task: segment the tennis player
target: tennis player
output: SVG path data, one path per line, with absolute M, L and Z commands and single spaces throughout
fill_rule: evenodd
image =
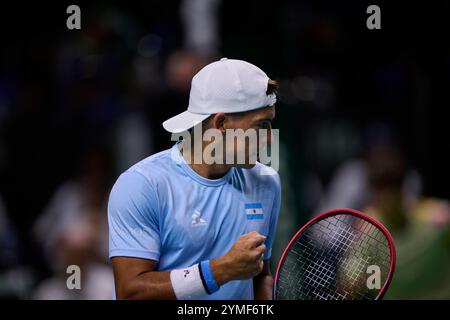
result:
M 110 253 L 114 270 L 115 288 L 115 297 L 121 299 L 272 299 L 273 282 L 269 262 L 280 206 L 280 181 L 277 173 L 267 174 L 267 167 L 248 156 L 255 148 L 247 146 L 243 149 L 236 145 L 236 139 L 231 139 L 233 143 L 224 147 L 224 156 L 230 152 L 246 152 L 244 164 L 234 161 L 208 164 L 204 161 L 196 162 L 189 160 L 196 150 L 204 150 L 212 141 L 204 141 L 194 134 L 196 128 L 217 130 L 225 136 L 236 129 L 261 131 L 265 128 L 268 133 L 265 143 L 270 143 L 271 122 L 275 116 L 275 108 L 277 83 L 269 78 L 262 70 L 248 62 L 223 58 L 206 66 L 196 74 L 192 80 L 188 110 L 164 122 L 163 127 L 170 132 L 176 133 L 194 131 L 193 145 L 188 154 L 184 148 L 186 141 L 180 140 L 170 149 L 151 156 L 139 162 L 120 175 L 110 194 L 108 210 Z

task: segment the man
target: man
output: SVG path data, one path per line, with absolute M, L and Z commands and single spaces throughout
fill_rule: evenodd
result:
M 275 170 L 268 174 L 267 167 L 252 159 L 259 154 L 253 143 L 243 146 L 238 144 L 235 137 L 220 151 L 215 150 L 215 156 L 222 154 L 227 161 L 192 161 L 210 146 L 226 140 L 226 136 L 235 130 L 265 132 L 256 143 L 264 145 L 271 142 L 271 122 L 275 116 L 275 108 L 277 84 L 257 67 L 244 61 L 223 58 L 204 67 L 192 80 L 188 110 L 162 123 L 168 132 L 179 133 L 191 131 L 193 138 L 175 144 L 172 148 L 145 159 L 130 168 L 119 177 L 111 192 L 108 208 L 108 215 L 110 235 L 110 251 L 114 272 L 116 297 L 130 299 L 271 299 L 273 280 L 269 267 L 269 262 L 280 206 L 280 182 Z M 199 128 L 219 133 L 220 137 L 207 142 L 196 132 Z M 236 161 L 244 153 L 245 162 Z

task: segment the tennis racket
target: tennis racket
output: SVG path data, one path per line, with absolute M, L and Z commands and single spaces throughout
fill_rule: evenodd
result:
M 391 281 L 395 267 L 396 254 L 393 240 L 387 229 L 381 223 L 366 215 L 353 209 L 336 209 L 321 214 L 312 219 L 295 234 L 288 244 L 281 257 L 274 279 L 274 300 L 374 300 L 381 299 L 386 291 Z

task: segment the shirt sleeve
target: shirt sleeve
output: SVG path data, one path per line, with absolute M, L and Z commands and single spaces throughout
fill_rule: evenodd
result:
M 148 259 L 158 261 L 160 254 L 159 210 L 159 204 L 155 190 L 147 179 L 141 173 L 134 171 L 127 171 L 120 176 L 113 187 L 109 197 L 108 206 L 109 246 L 109 258 L 117 256 L 123 256 Z
M 270 221 L 269 232 L 267 238 L 265 242 L 266 250 L 263 256 L 263 259 L 266 260 L 270 259 L 272 251 L 272 247 L 275 236 L 278 219 L 279 214 L 281 205 L 281 189 L 280 180 L 278 175 L 276 175 L 276 183 L 274 203 L 272 209 L 270 217 Z

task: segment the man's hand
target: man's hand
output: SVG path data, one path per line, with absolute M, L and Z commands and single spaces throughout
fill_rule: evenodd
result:
M 175 299 L 176 297 L 171 283 L 170 272 L 153 271 L 157 262 L 151 260 L 123 257 L 114 257 L 112 261 L 115 279 L 116 295 L 117 299 Z M 255 285 L 255 297 L 259 299 L 269 297 L 270 290 L 270 281 L 266 281 L 269 286 L 264 285 L 264 290 L 259 289 L 258 283 L 262 283 L 259 279 L 266 279 L 265 272 L 261 273 L 264 268 L 263 254 L 266 249 L 264 242 L 266 238 L 256 232 L 251 232 L 240 237 L 226 254 L 216 259 L 211 260 L 211 269 L 218 286 L 222 285 L 231 280 L 255 278 L 257 275 L 261 275 Z M 259 294 L 267 292 L 269 294 Z
M 255 277 L 262 271 L 264 266 L 263 257 L 266 247 L 264 244 L 266 237 L 254 231 L 240 237 L 225 255 L 216 259 L 211 260 L 211 268 L 215 278 L 216 282 L 220 285 L 232 280 L 245 279 L 249 279 Z

